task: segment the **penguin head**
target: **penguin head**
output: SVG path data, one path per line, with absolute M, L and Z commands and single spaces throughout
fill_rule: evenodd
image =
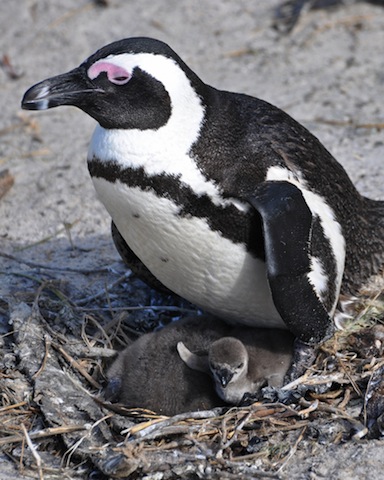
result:
M 105 129 L 124 129 L 155 130 L 167 124 L 175 107 L 187 112 L 191 103 L 199 104 L 205 86 L 169 46 L 162 42 L 154 39 L 138 37 L 118 41 L 105 46 L 92 55 L 78 67 L 66 73 L 45 80 L 31 87 L 25 94 L 22 101 L 22 108 L 32 110 L 42 110 L 63 105 L 76 106 L 91 116 Z
M 229 383 L 235 384 L 245 376 L 247 375 L 248 369 L 248 359 L 249 359 L 247 350 L 241 341 L 233 337 L 224 337 L 212 343 L 210 347 L 208 357 L 210 369 L 214 379 L 219 388 L 226 388 Z

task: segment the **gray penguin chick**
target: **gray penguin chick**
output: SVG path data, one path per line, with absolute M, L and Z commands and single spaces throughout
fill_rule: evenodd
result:
M 228 403 L 236 405 L 240 403 L 245 394 L 257 394 L 264 385 L 280 388 L 283 384 L 284 377 L 292 362 L 294 336 L 287 330 L 246 328 L 237 327 L 231 330 L 230 334 L 215 341 L 210 345 L 205 355 L 198 355 L 190 351 L 181 341 L 178 345 L 178 352 L 183 361 L 193 370 L 209 373 L 214 381 L 216 391 L 219 397 Z
M 117 401 L 130 408 L 142 408 L 149 409 L 157 413 L 171 416 L 183 412 L 210 409 L 219 406 L 223 406 L 223 401 L 216 393 L 211 378 L 206 374 L 189 368 L 181 359 L 177 351 L 177 342 L 183 342 L 191 349 L 197 351 L 206 351 L 212 342 L 227 334 L 231 327 L 217 319 L 210 318 L 194 317 L 173 322 L 160 330 L 143 335 L 118 354 L 117 358 L 107 372 L 108 384 L 104 397 L 112 401 Z

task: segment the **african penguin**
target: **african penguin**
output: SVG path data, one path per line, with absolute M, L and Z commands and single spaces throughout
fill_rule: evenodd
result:
M 149 409 L 163 415 L 174 415 L 184 412 L 200 410 L 205 410 L 224 405 L 223 401 L 216 395 L 212 379 L 206 374 L 190 369 L 179 356 L 177 350 L 177 342 L 183 342 L 191 349 L 201 351 L 207 350 L 212 342 L 227 334 L 229 327 L 225 322 L 213 318 L 191 317 L 169 324 L 160 330 L 145 334 L 129 345 L 120 353 L 107 372 L 109 382 L 104 394 L 107 399 L 119 402 L 130 408 L 135 408 L 139 407 Z
M 243 327 L 239 327 L 229 332 L 230 336 L 226 336 L 212 342 L 205 355 L 198 355 L 192 352 L 180 341 L 177 346 L 180 357 L 191 369 L 208 373 L 212 376 L 218 396 L 228 403 L 236 405 L 240 404 L 246 394 L 253 395 L 258 393 L 262 387 L 266 385 L 278 388 L 282 387 L 285 376 L 291 364 L 293 348 L 293 336 L 286 330 L 259 329 Z
M 303 343 L 314 345 L 330 335 L 340 290 L 344 293 L 355 292 L 372 276 L 380 272 L 384 262 L 384 202 L 370 200 L 360 195 L 341 166 L 315 137 L 287 114 L 262 100 L 241 94 L 218 90 L 202 82 L 169 46 L 160 41 L 148 38 L 128 38 L 103 47 L 70 72 L 46 80 L 32 87 L 25 94 L 22 103 L 24 109 L 41 110 L 62 105 L 75 105 L 98 121 L 88 152 L 88 167 L 99 197 L 112 217 L 119 250 L 135 267 L 142 265 L 147 277 L 226 321 L 256 327 L 287 328 Z

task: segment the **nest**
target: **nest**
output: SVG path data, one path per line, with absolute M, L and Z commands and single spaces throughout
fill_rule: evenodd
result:
M 384 369 L 384 328 L 381 324 L 384 317 L 384 295 L 367 296 L 355 302 L 353 315 L 335 335 L 320 348 L 314 365 L 301 377 L 279 391 L 265 389 L 261 400 L 246 406 L 180 414 L 173 417 L 159 416 L 152 412 L 103 402 L 100 398 L 104 368 L 117 342 L 123 344 L 134 329 L 119 314 L 106 321 L 104 312 L 88 311 L 73 304 L 54 283 L 45 283 L 37 290 L 33 302 L 25 303 L 9 299 L 0 305 L 0 314 L 8 316 L 12 331 L 2 337 L 2 356 L 0 360 L 0 443 L 2 451 L 21 471 L 40 479 L 67 478 L 154 478 L 158 479 L 189 478 L 235 479 L 240 478 L 277 478 L 299 450 L 305 448 L 309 452 L 314 444 L 324 442 L 336 444 L 382 434 L 380 415 L 384 410 L 382 376 Z

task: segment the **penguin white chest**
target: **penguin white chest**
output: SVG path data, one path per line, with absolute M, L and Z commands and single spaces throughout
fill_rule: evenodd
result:
M 102 178 L 94 177 L 93 181 L 100 199 L 109 212 L 120 233 L 133 251 L 154 275 L 171 290 L 208 311 L 230 321 L 257 326 L 286 327 L 274 306 L 268 286 L 264 262 L 253 257 L 243 244 L 235 244 L 218 232 L 211 229 L 206 219 L 190 216 L 180 215 L 180 207 L 170 199 L 156 195 L 153 191 L 143 190 L 137 187 L 130 187 L 119 181 L 112 183 Z

